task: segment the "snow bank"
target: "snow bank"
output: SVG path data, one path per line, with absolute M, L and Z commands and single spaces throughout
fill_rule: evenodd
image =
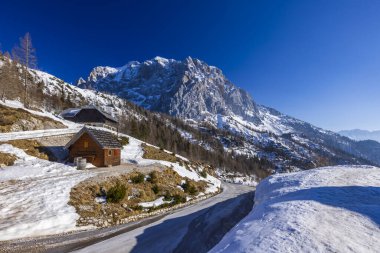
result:
M 5 141 L 23 139 L 29 139 L 45 137 L 52 136 L 56 136 L 70 134 L 74 134 L 78 132 L 82 128 L 66 128 L 62 129 L 54 129 L 38 130 L 24 131 L 20 132 L 16 132 L 0 133 L 0 141 Z
M 149 202 L 142 202 L 137 205 L 144 207 L 145 208 L 153 207 L 157 207 L 166 203 L 170 203 L 172 201 L 164 201 L 164 197 L 161 197 L 153 201 Z
M 73 167 L 62 164 L 39 159 L 28 155 L 23 151 L 8 144 L 0 145 L 0 152 L 15 154 L 18 158 L 14 165 L 0 169 L 0 240 L 6 240 L 59 233 L 71 231 L 76 229 L 76 221 L 79 217 L 74 208 L 68 204 L 71 188 L 81 181 L 93 175 L 92 171 L 78 171 Z
M 132 137 L 128 136 L 129 140 L 129 144 L 124 146 L 121 152 L 121 158 L 122 162 L 132 163 L 144 166 L 156 164 L 160 164 L 165 166 L 170 167 L 175 171 L 182 177 L 186 177 L 195 181 L 199 181 L 201 180 L 209 182 L 209 186 L 206 190 L 206 193 L 211 193 L 216 192 L 221 185 L 221 181 L 213 176 L 207 175 L 207 178 L 203 178 L 195 171 L 187 169 L 183 166 L 181 166 L 177 163 L 174 163 L 166 161 L 149 159 L 144 159 L 143 156 L 144 151 L 140 145 L 144 143 L 139 140 Z
M 380 245 L 380 168 L 366 166 L 354 167 L 336 166 L 338 167 L 329 167 L 294 173 L 275 175 L 261 182 L 257 187 L 254 207 L 250 214 L 245 218 L 232 230 L 209 252 L 378 252 Z

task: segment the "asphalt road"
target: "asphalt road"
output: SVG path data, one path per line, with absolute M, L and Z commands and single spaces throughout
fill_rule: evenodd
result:
M 219 242 L 226 233 L 252 209 L 253 203 L 253 188 L 241 185 L 227 184 L 223 184 L 224 191 L 218 195 L 175 213 L 166 216 L 159 220 L 152 223 L 93 244 L 89 245 L 81 245 L 86 247 L 75 250 L 75 252 L 86 253 L 94 252 L 95 253 L 108 252 L 117 253 L 132 252 L 136 253 L 143 252 L 157 252 L 161 253 L 170 252 L 195 252 L 199 253 L 206 252 Z

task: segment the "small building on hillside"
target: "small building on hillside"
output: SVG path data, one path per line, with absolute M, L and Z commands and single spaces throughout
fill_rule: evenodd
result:
M 66 145 L 65 147 L 69 152 L 69 159 L 72 163 L 75 157 L 79 157 L 86 158 L 87 162 L 91 163 L 95 166 L 100 167 L 104 167 L 120 165 L 121 161 L 121 150 L 122 146 L 115 135 L 110 132 L 87 127 L 83 127 Z
M 106 113 L 102 111 L 95 106 L 91 105 L 80 108 L 72 108 L 64 110 L 60 115 L 65 119 L 78 123 L 85 124 L 85 125 L 103 127 L 116 131 L 118 127 L 118 120 Z

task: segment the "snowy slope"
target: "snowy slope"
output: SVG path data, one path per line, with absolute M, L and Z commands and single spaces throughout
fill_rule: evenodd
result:
M 358 167 L 339 166 L 337 167 L 328 167 L 295 173 L 274 175 L 261 182 L 257 187 L 254 207 L 250 214 L 245 218 L 231 231 L 209 252 L 331 252 L 377 252 L 380 248 L 380 168 L 365 166 Z
M 78 170 L 74 167 L 60 163 L 43 160 L 28 155 L 23 151 L 8 144 L 1 144 L 0 152 L 14 154 L 18 158 L 13 166 L 0 168 L 0 241 L 5 240 L 54 234 L 89 228 L 90 227 L 77 227 L 76 222 L 79 217 L 74 207 L 68 204 L 71 188 L 80 182 L 105 171 L 99 170 Z M 203 168 L 198 168 L 198 173 L 193 167 L 186 168 L 177 163 L 172 163 L 167 161 L 144 159 L 141 145 L 143 142 L 127 135 L 118 134 L 129 138 L 130 143 L 122 148 L 121 158 L 123 163 L 130 163 L 145 166 L 158 163 L 170 167 L 181 176 L 198 181 L 203 180 L 207 182 L 208 186 L 205 193 L 214 193 L 220 189 L 221 181 L 209 175 L 205 179 L 198 174 Z M 29 131 L 21 133 L 14 133 L 0 134 L 0 140 L 9 140 L 21 137 L 33 138 L 43 136 L 71 133 L 80 130 L 76 128 L 56 129 L 52 132 L 46 131 Z M 158 205 L 162 200 L 151 203 L 143 203 L 142 206 Z M 182 160 L 188 160 L 179 156 Z M 106 129 L 101 129 L 107 131 L 113 131 Z
M 220 189 L 221 185 L 221 181 L 218 179 L 210 175 L 207 175 L 207 178 L 204 178 L 199 175 L 199 172 L 203 170 L 203 168 L 198 168 L 198 172 L 191 167 L 187 168 L 179 163 L 175 163 L 161 160 L 146 159 L 143 157 L 144 152 L 141 145 L 145 142 L 143 142 L 130 136 L 126 136 L 129 138 L 129 144 L 124 146 L 121 152 L 121 158 L 123 163 L 128 163 L 137 164 L 141 166 L 153 165 L 158 163 L 173 169 L 175 171 L 182 177 L 186 177 L 195 181 L 199 181 L 202 180 L 207 182 L 208 186 L 205 193 L 215 193 Z M 176 156 L 181 159 L 188 160 L 180 156 Z
M 3 101 L 0 101 L 0 105 L 3 105 L 11 108 L 22 109 L 27 111 L 32 114 L 44 117 L 47 117 L 56 121 L 60 122 L 69 128 L 76 128 L 80 127 L 80 124 L 75 123 L 71 121 L 66 120 L 59 117 L 58 117 L 50 112 L 47 111 L 42 108 L 41 107 L 41 111 L 31 110 L 33 109 L 25 108 L 24 106 L 20 101 L 12 100 L 7 100 Z
M 95 174 L 90 171 L 79 171 L 74 167 L 69 166 L 62 164 L 39 159 L 28 155 L 23 151 L 8 144 L 0 145 L 0 152 L 15 154 L 18 158 L 15 164 L 0 170 L 0 240 L 9 240 L 23 237 L 36 236 L 59 233 L 76 230 L 76 221 L 79 217 L 74 208 L 68 204 L 71 188 L 81 181 Z

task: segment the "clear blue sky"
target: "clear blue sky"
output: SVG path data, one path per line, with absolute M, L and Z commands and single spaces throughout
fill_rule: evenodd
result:
M 233 1 L 180 1 L 145 1 L 141 0 L 131 1 L 1 1 L 0 40 L 3 51 L 9 50 L 25 32 L 30 32 L 36 49 L 40 68 L 71 83 L 81 76 L 87 76 L 92 68 L 99 65 L 120 66 L 132 60 L 146 60 L 158 55 L 167 58 L 183 59 L 189 55 L 221 68 L 227 77 L 238 86 L 248 90 L 257 102 L 277 109 L 283 112 L 322 127 L 333 130 L 359 128 L 372 130 L 380 128 L 380 1 L 352 0 L 331 0 Z

